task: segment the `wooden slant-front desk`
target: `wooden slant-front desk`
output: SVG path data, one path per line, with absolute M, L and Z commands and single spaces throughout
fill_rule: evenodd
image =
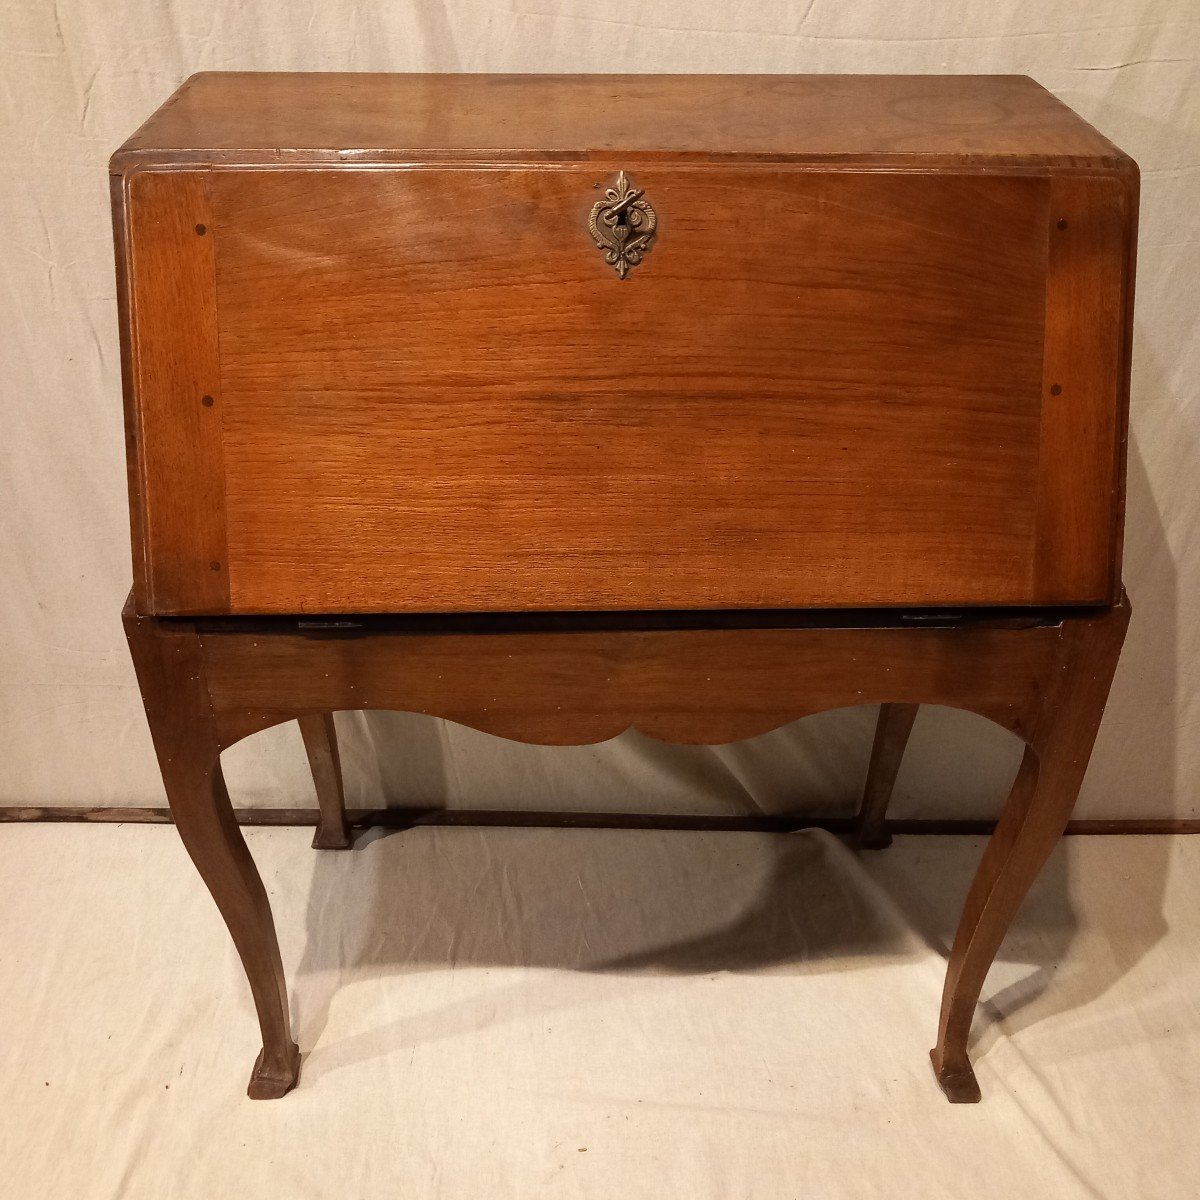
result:
M 1138 174 L 1135 163 L 1028 78 L 1011 77 L 203 75 L 192 78 L 112 158 L 135 580 L 125 622 L 171 807 L 183 840 L 230 927 L 252 987 L 264 1040 L 249 1094 L 282 1096 L 299 1075 L 272 917 L 221 780 L 219 751 L 252 732 L 298 717 L 318 784 L 321 846 L 349 845 L 331 712 L 387 707 L 441 716 L 503 736 L 538 743 L 598 742 L 632 726 L 661 739 L 710 744 L 753 736 L 813 711 L 864 702 L 883 705 L 861 815 L 864 844 L 886 843 L 885 805 L 918 703 L 973 709 L 1018 734 L 1029 749 L 968 896 L 949 965 L 933 1067 L 951 1100 L 978 1099 L 966 1042 L 981 984 L 1010 921 L 1065 825 L 1088 760 L 1129 616 L 1119 573 Z

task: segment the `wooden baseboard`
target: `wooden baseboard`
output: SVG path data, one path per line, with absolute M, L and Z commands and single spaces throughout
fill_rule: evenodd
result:
M 348 809 L 347 818 L 355 828 L 380 827 L 398 829 L 427 825 L 446 826 L 502 826 L 532 828 L 630 829 L 789 833 L 817 827 L 838 834 L 852 834 L 858 822 L 852 817 L 825 818 L 758 814 L 736 816 L 675 815 L 587 812 L 484 810 L 450 810 L 428 807 L 400 807 L 383 809 Z M 0 806 L 0 823 L 29 822 L 56 822 L 169 824 L 172 820 L 169 808 L 161 807 Z M 1155 835 L 1200 833 L 1200 819 L 1135 818 L 1070 821 L 1065 832 L 1069 835 Z M 887 822 L 892 834 L 987 835 L 994 830 L 994 820 L 900 819 Z M 315 826 L 319 818 L 317 808 L 274 808 L 248 807 L 234 810 L 240 824 L 246 826 Z

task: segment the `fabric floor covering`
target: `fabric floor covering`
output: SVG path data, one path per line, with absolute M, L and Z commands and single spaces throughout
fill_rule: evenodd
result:
M 829 835 L 443 828 L 364 834 L 351 853 L 311 851 L 309 829 L 247 830 L 274 906 L 304 1065 L 299 1088 L 281 1101 L 253 1103 L 243 1093 L 258 1044 L 250 996 L 225 930 L 170 826 L 0 826 L 0 910 L 5 966 L 0 982 L 0 1195 L 10 1198 L 579 1197 L 975 1197 L 1194 1197 L 1200 1175 L 1200 837 L 1074 837 L 1056 851 L 989 978 L 972 1049 L 985 1099 L 976 1107 L 947 1105 L 928 1066 L 949 939 L 981 839 L 900 837 L 888 852 L 857 855 Z

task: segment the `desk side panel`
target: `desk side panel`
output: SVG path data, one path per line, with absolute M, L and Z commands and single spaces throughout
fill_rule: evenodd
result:
M 1120 550 L 1123 515 L 1138 187 L 1137 169 L 1129 162 L 1120 173 L 1056 175 L 1052 183 L 1040 467 L 1039 471 L 1035 603 L 1110 603 L 1120 595 Z

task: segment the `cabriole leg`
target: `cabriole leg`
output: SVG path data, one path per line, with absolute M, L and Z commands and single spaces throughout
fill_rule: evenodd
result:
M 188 625 L 164 627 L 160 622 L 126 613 L 125 626 L 167 795 L 177 829 L 186 849 L 216 903 L 234 941 L 250 985 L 262 1034 L 263 1048 L 255 1064 L 247 1091 L 252 1100 L 282 1097 L 298 1081 L 300 1053 L 291 1035 L 285 979 L 267 894 L 236 822 L 220 767 L 219 748 L 208 701 L 200 639 Z
M 941 1008 L 937 1045 L 930 1053 L 937 1079 L 951 1103 L 971 1103 L 980 1100 L 980 1092 L 967 1051 L 971 1024 L 985 977 L 1016 913 L 1063 832 L 1079 791 L 1106 701 L 1129 616 L 1128 604 L 1124 603 L 1093 618 L 1071 620 L 1066 623 L 1056 682 L 1043 698 L 1041 714 L 996 829 L 988 843 L 967 897 L 949 960 Z

